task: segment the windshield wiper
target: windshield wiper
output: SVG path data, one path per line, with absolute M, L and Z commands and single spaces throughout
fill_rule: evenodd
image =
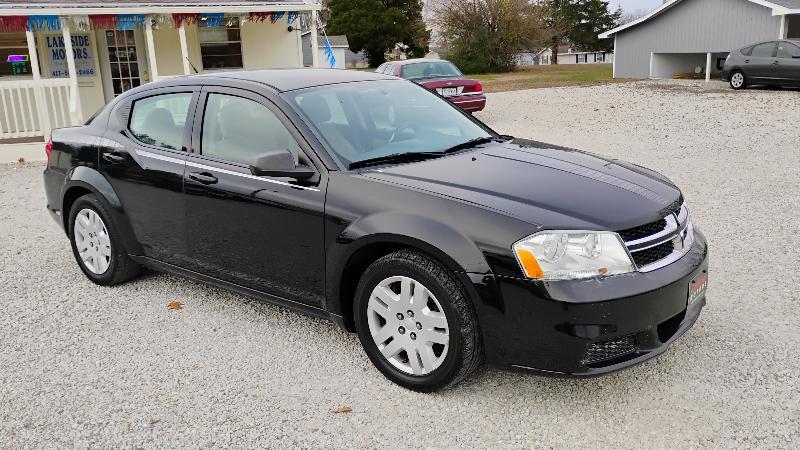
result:
M 348 169 L 354 169 L 371 166 L 389 163 L 400 163 L 421 161 L 440 157 L 445 154 L 442 152 L 408 152 L 404 153 L 397 153 L 384 156 L 357 161 L 349 164 Z
M 478 137 L 480 138 L 475 138 L 456 145 L 442 151 L 442 154 L 446 154 L 451 153 L 465 149 L 475 147 L 479 145 L 491 142 L 500 141 L 500 139 L 493 137 Z

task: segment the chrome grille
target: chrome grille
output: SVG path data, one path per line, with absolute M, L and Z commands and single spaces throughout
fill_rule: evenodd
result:
M 661 219 L 650 223 L 617 232 L 625 243 L 638 270 L 642 272 L 651 271 L 671 263 L 683 256 L 692 244 L 694 239 L 693 227 L 689 218 L 688 209 L 683 203 L 677 209 L 672 206 L 666 210 L 672 211 Z

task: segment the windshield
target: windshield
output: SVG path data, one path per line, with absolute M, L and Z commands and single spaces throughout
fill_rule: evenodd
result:
M 401 80 L 387 80 L 337 84 L 294 91 L 285 94 L 318 133 L 330 150 L 334 152 L 345 167 L 355 162 L 392 155 L 425 152 L 440 152 L 468 141 L 495 136 L 467 117 L 446 101 L 415 84 Z
M 452 63 L 443 61 L 437 62 L 426 62 L 401 65 L 401 77 L 410 80 L 422 78 L 451 77 L 462 77 L 461 73 Z

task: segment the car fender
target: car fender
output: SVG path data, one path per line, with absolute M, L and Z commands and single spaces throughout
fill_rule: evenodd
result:
M 443 263 L 446 267 L 454 272 L 471 273 L 490 273 L 490 267 L 478 245 L 467 236 L 455 228 L 443 222 L 431 218 L 399 211 L 383 211 L 359 219 L 350 224 L 338 234 L 329 248 L 326 260 L 328 309 L 332 314 L 341 314 L 340 296 L 342 278 L 352 258 L 362 249 L 377 244 L 401 247 L 410 247 L 418 249 Z
M 78 187 L 88 190 L 100 197 L 110 207 L 111 219 L 123 238 L 125 246 L 131 254 L 142 254 L 140 246 L 133 237 L 132 228 L 117 194 L 108 180 L 97 169 L 87 166 L 78 166 L 73 168 L 67 173 L 61 190 L 62 208 L 62 214 L 64 222 L 64 229 L 68 233 L 69 228 L 68 221 L 70 212 L 65 209 L 63 202 L 70 189 Z

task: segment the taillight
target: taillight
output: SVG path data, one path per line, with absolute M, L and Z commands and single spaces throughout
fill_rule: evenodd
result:
M 48 163 L 50 162 L 50 159 L 53 148 L 52 137 L 50 137 L 45 145 L 45 151 Z
M 466 92 L 482 92 L 483 90 L 481 83 L 477 80 L 474 85 L 470 86 L 465 86 L 463 91 Z

